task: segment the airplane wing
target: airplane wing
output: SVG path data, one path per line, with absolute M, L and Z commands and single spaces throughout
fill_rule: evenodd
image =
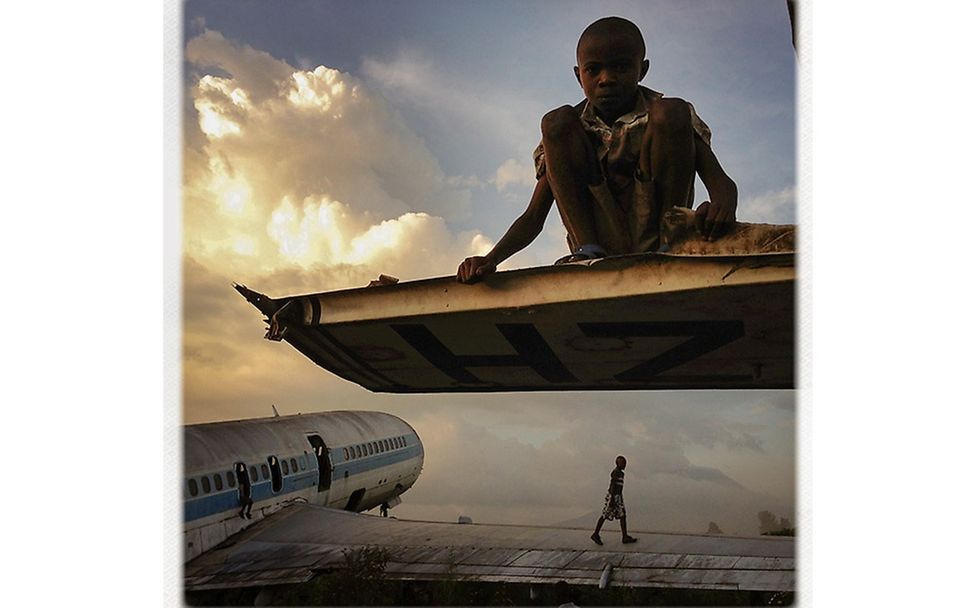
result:
M 273 299 L 238 284 L 235 288 L 267 317 L 269 339 L 286 341 L 319 366 L 372 391 L 397 393 L 436 392 L 723 389 L 794 389 L 794 312 L 795 253 L 786 252 L 713 255 L 638 254 L 563 265 L 499 272 L 474 285 L 457 284 L 453 276 Z
M 790 537 L 746 537 L 636 532 L 638 543 L 623 545 L 614 534 L 603 533 L 604 546 L 596 546 L 589 538 L 590 530 L 535 526 L 468 524 L 398 520 L 295 503 L 230 538 L 226 543 L 188 562 L 185 567 L 186 591 L 265 586 L 304 582 L 323 572 L 344 567 L 346 552 L 375 546 L 386 550 L 385 578 L 400 580 L 453 580 L 528 583 L 552 583 L 563 580 L 571 584 L 744 591 L 795 591 L 794 539 Z

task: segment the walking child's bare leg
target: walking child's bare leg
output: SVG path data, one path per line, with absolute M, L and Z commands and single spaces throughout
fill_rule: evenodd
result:
M 639 167 L 644 179 L 652 179 L 654 183 L 654 199 L 659 211 L 659 218 L 667 210 L 675 206 L 688 206 L 687 199 L 695 177 L 695 151 L 694 132 L 690 116 L 689 105 L 681 99 L 672 98 L 655 100 L 650 108 L 649 119 L 641 147 Z
M 583 129 L 577 114 L 571 106 L 564 106 L 546 114 L 542 119 L 541 126 L 547 176 L 563 222 L 569 234 L 569 239 L 574 247 L 587 244 L 598 244 L 594 221 L 593 208 L 588 185 L 601 182 L 601 174 L 595 152 Z

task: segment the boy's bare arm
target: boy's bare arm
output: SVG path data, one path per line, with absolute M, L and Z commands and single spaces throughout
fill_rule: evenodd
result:
M 713 240 L 736 222 L 736 211 L 738 200 L 738 193 L 736 183 L 725 173 L 711 147 L 698 136 L 695 136 L 695 167 L 709 194 L 710 201 L 702 203 L 696 210 L 697 224 L 702 234 L 709 240 Z
M 538 180 L 527 208 L 513 223 L 500 240 L 486 256 L 474 256 L 466 258 L 459 266 L 457 274 L 457 282 L 473 283 L 496 270 L 497 265 L 527 246 L 540 234 L 554 199 L 546 174 L 543 174 Z

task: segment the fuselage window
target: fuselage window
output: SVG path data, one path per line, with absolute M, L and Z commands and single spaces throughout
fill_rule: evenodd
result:
M 261 469 L 262 479 L 265 480 L 269 479 L 270 476 L 268 466 L 265 464 L 261 464 Z
M 234 488 L 236 484 L 236 479 L 234 474 L 232 471 L 226 473 L 227 484 L 229 488 Z
M 211 489 L 209 479 L 206 475 L 201 478 L 202 487 L 204 494 L 210 493 Z
M 253 483 L 254 482 L 258 481 L 258 477 L 257 470 L 256 466 L 252 465 L 249 468 L 249 473 L 250 479 Z
M 292 472 L 296 472 L 298 471 L 298 467 L 297 462 L 294 457 L 290 459 L 291 468 Z
M 189 487 L 189 492 L 192 497 L 197 496 L 199 492 L 198 485 L 195 479 L 191 478 L 188 483 Z
M 287 459 L 284 459 L 281 461 L 283 473 L 285 475 L 289 474 L 289 468 Z
M 280 463 L 276 456 L 268 456 L 268 462 L 270 466 L 272 485 L 272 490 L 275 492 L 279 492 L 283 486 L 283 482 Z
M 372 443 L 368 443 L 370 444 L 367 444 L 369 456 L 373 454 L 373 447 Z
M 222 476 L 219 474 L 214 474 L 214 478 L 215 486 L 216 491 L 220 491 L 223 489 Z
M 344 458 L 347 462 L 349 459 L 349 452 L 347 447 L 342 449 L 344 450 L 343 451 Z
M 362 456 L 362 450 L 360 445 L 356 445 L 355 447 L 356 457 L 358 458 Z

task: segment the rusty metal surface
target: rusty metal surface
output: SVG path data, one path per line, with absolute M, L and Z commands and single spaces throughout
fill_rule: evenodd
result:
M 381 546 L 388 554 L 385 576 L 391 579 L 416 580 L 462 579 L 495 582 L 525 582 L 550 583 L 563 580 L 577 584 L 597 585 L 607 563 L 613 565 L 610 584 L 650 587 L 793 591 L 795 587 L 794 539 L 785 537 L 744 537 L 638 532 L 639 542 L 628 546 L 606 538 L 606 546 L 596 547 L 588 537 L 591 531 L 571 528 L 427 522 L 390 519 L 299 504 L 271 516 L 186 565 L 185 583 L 188 590 L 278 584 L 306 580 L 319 572 L 344 567 L 346 552 Z
M 794 301 L 795 261 L 793 252 L 739 255 L 682 255 L 646 254 L 496 273 L 477 285 L 460 285 L 451 277 L 272 299 L 238 285 L 238 290 L 270 319 L 277 334 L 319 366 L 375 392 L 471 392 L 543 390 L 629 390 L 747 388 L 781 389 L 794 388 Z

